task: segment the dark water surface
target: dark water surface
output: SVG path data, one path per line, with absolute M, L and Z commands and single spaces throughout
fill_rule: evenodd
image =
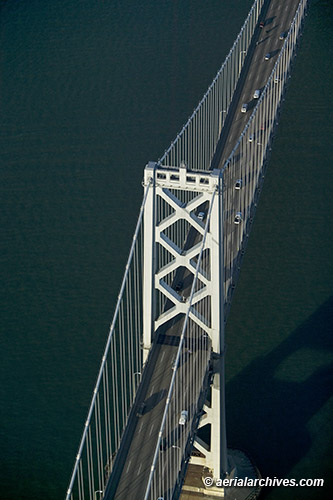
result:
M 117 296 L 142 195 L 141 181 L 145 162 L 159 158 L 205 92 L 229 50 L 251 5 L 252 1 L 118 0 L 10 0 L 0 3 L 0 88 L 2 309 L 0 351 L 0 500 L 54 500 L 64 498 Z M 228 324 L 227 407 L 229 446 L 247 449 L 265 477 L 326 478 L 326 489 L 277 489 L 265 492 L 268 499 L 328 499 L 332 444 L 332 293 L 333 269 L 331 144 L 332 130 L 331 92 L 332 84 L 332 2 L 313 1 L 282 114 L 264 188 Z

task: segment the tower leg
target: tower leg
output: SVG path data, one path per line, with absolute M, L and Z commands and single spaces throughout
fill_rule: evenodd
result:
M 143 268 L 143 352 L 143 363 L 145 363 L 151 347 L 152 341 L 154 322 L 154 317 L 155 297 L 154 293 L 155 285 L 154 281 L 155 271 L 155 187 L 155 164 L 151 161 L 145 169 L 144 185 L 151 183 L 152 187 L 148 193 L 144 211 L 144 254 L 143 259 L 144 263 Z

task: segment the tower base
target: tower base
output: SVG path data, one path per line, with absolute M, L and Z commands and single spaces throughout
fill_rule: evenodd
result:
M 237 479 L 237 485 L 224 487 L 219 480 L 213 479 L 211 471 L 204 466 L 189 464 L 186 474 L 181 493 L 180 500 L 195 500 L 201 498 L 208 500 L 215 500 L 219 498 L 224 498 L 228 500 L 253 500 L 257 499 L 261 491 L 261 487 L 255 484 L 257 480 L 262 478 L 259 471 L 253 464 L 243 451 L 228 449 L 228 460 L 231 466 L 231 473 L 226 479 Z

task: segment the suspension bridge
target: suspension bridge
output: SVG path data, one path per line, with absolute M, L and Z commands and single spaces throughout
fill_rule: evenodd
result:
M 270 149 L 307 7 L 307 0 L 256 0 L 253 5 L 227 57 L 203 98 L 171 145 L 158 161 L 150 161 L 145 168 L 143 182 L 144 194 L 110 330 L 65 500 L 136 499 L 141 500 L 169 500 L 179 498 L 187 483 L 186 476 L 193 466 L 200 486 L 188 485 L 194 496 L 205 488 L 200 476 L 206 475 L 213 480 L 243 475 L 258 477 L 258 473 L 246 457 L 227 448 L 224 387 L 225 325 L 261 190 Z M 233 498 L 253 498 L 258 491 L 242 489 L 241 496 L 233 489 Z M 228 496 L 228 490 L 221 488 L 219 496 Z

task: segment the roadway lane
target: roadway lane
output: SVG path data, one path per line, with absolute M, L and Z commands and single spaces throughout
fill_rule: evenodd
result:
M 154 347 L 154 351 L 149 359 L 149 364 L 154 364 L 154 369 L 151 378 L 147 381 L 144 392 L 136 407 L 138 408 L 144 399 L 145 405 L 144 413 L 141 417 L 133 416 L 131 420 L 134 428 L 127 439 L 128 450 L 126 458 L 120 466 L 121 470 L 118 478 L 118 485 L 117 489 L 109 487 L 104 498 L 113 499 L 142 499 L 144 495 L 159 431 L 167 394 L 173 372 L 172 368 L 175 360 L 178 348 L 180 331 L 183 324 L 183 318 L 174 318 L 167 329 L 160 333 L 158 340 Z M 172 444 L 170 440 L 165 451 L 165 459 L 177 450 L 177 437 L 173 437 Z M 186 389 L 181 396 L 186 397 Z M 125 446 L 121 453 L 126 454 Z
M 184 318 L 177 317 L 163 330 L 152 348 L 145 371 L 152 370 L 152 376 L 143 382 L 138 403 L 145 400 L 146 406 L 143 416 L 137 417 L 134 411 L 129 421 L 127 435 L 122 443 L 111 479 L 112 483 L 108 485 L 104 498 L 108 500 L 126 500 L 130 499 L 141 500 L 144 496 L 165 406 L 166 396 L 172 376 L 172 365 L 176 354 Z M 261 29 L 257 28 L 253 43 L 247 54 L 245 64 L 246 77 L 242 88 L 238 88 L 230 110 L 230 118 L 226 122 L 221 135 L 221 147 L 217 148 L 218 154 L 214 160 L 221 167 L 230 154 L 249 118 L 251 110 L 256 103 L 253 97 L 254 90 L 263 88 L 270 74 L 283 43 L 279 38 L 280 33 L 288 30 L 298 4 L 297 0 L 284 1 L 278 0 L 271 0 L 268 5 L 266 14 L 264 18 L 265 26 Z M 241 104 L 245 102 L 251 104 L 248 113 L 240 113 Z M 166 451 L 166 457 L 175 460 L 171 456 L 175 449 L 169 447 Z M 268 61 L 264 61 L 264 55 L 268 52 L 273 52 L 273 57 Z M 186 282 L 186 289 L 183 293 L 188 296 L 191 284 Z M 233 191 L 232 196 L 236 196 L 233 185 L 226 188 Z M 235 231 L 235 225 L 229 228 L 230 232 Z M 174 283 L 178 283 L 178 276 Z M 235 198 L 235 207 L 238 199 Z
M 221 168 L 231 153 L 249 118 L 257 102 L 253 97 L 255 90 L 259 89 L 262 91 L 275 64 L 277 58 L 285 40 L 279 40 L 280 33 L 288 31 L 296 10 L 298 4 L 298 0 L 290 0 L 287 2 L 282 2 L 278 0 L 271 0 L 269 6 L 267 13 L 264 19 L 264 27 L 256 29 L 252 43 L 245 58 L 250 59 L 244 61 L 245 71 L 245 80 L 241 89 L 236 89 L 235 97 L 231 106 L 232 120 L 231 126 L 226 120 L 226 127 L 222 129 L 221 138 L 223 149 L 213 161 L 214 163 L 218 162 L 219 168 Z M 248 103 L 249 107 L 247 113 L 241 113 L 241 107 L 243 103 Z M 272 57 L 266 62 L 264 58 L 266 53 L 271 53 Z
M 284 42 L 279 39 L 280 34 L 288 32 L 298 4 L 298 0 L 292 0 L 288 2 L 271 1 L 267 7 L 267 12 L 259 21 L 246 57 L 242 74 L 230 107 L 229 114 L 225 123 L 212 165 L 213 168 L 222 168 L 236 144 L 248 121 L 257 102 L 253 95 L 256 90 L 263 90 L 274 66 Z M 239 250 L 249 229 L 243 224 L 237 225 L 232 221 L 237 211 L 246 212 L 250 209 L 253 199 L 244 199 L 243 190 L 235 190 L 235 180 L 244 177 L 244 170 L 241 174 L 241 165 L 239 161 L 233 165 L 232 172 L 227 172 L 225 178 L 225 191 L 224 196 L 232 207 L 232 214 L 228 214 L 224 229 L 226 250 L 225 255 L 225 292 L 230 303 L 232 289 L 232 280 L 235 275 L 235 263 L 239 268 Z M 248 135 L 255 135 L 250 147 L 258 149 L 257 154 L 259 159 L 261 146 L 260 137 L 267 124 L 263 123 L 258 125 L 258 130 L 249 130 Z M 248 165 L 246 182 L 252 184 L 254 192 L 258 180 L 253 174 L 253 166 Z M 241 113 L 241 108 L 244 103 L 248 104 L 248 109 L 246 113 Z M 268 52 L 272 56 L 269 60 L 265 60 L 265 56 Z M 258 26 L 260 21 L 265 22 L 262 29 Z M 249 185 L 246 191 L 251 192 Z

